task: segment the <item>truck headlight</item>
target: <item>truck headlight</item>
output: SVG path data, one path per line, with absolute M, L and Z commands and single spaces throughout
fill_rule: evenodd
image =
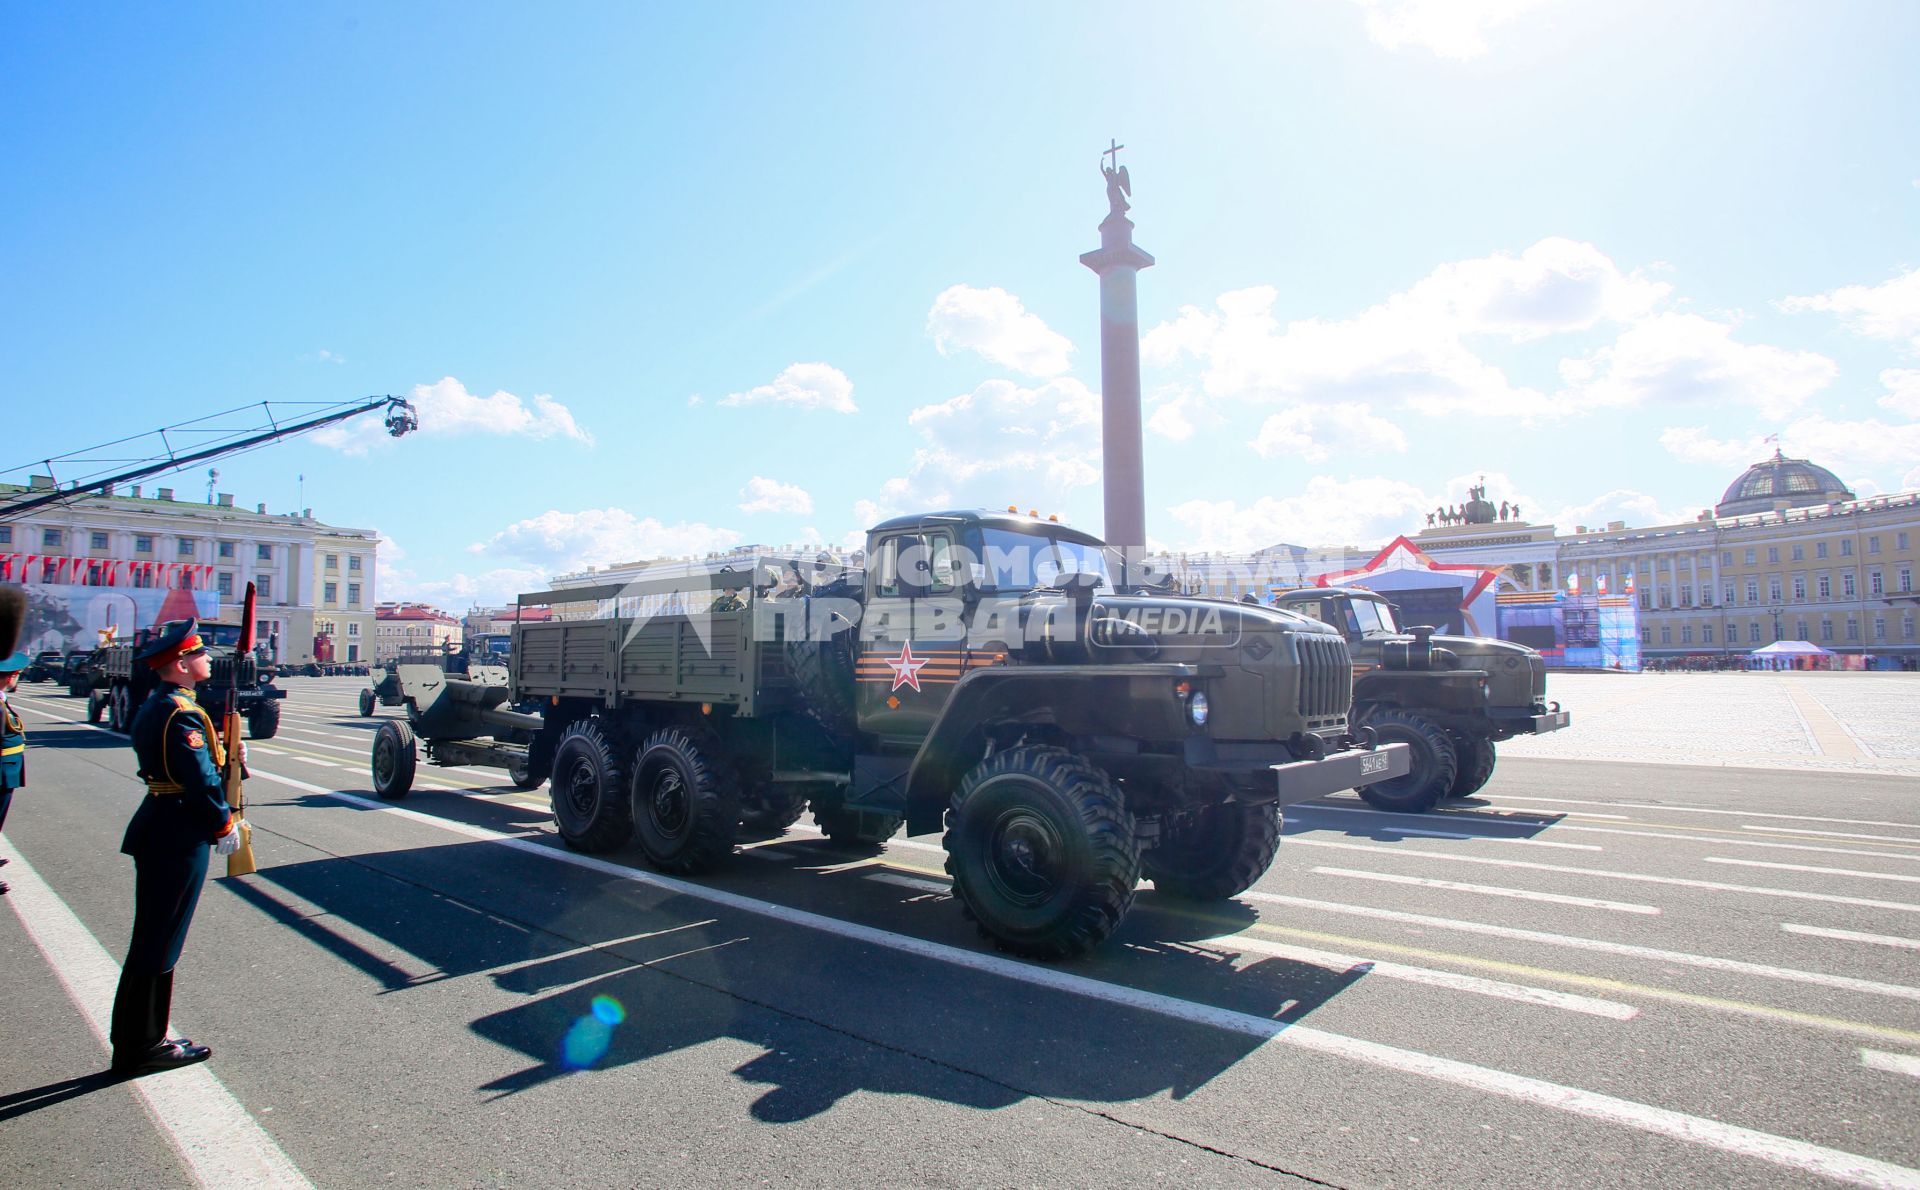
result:
M 1207 723 L 1210 710 L 1208 698 L 1204 691 L 1195 691 L 1190 697 L 1188 704 L 1188 711 L 1192 723 L 1197 726 L 1203 726 Z

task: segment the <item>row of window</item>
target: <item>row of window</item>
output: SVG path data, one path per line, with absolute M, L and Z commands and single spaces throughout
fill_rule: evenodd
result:
M 1889 638 L 1886 617 L 1875 617 L 1872 623 L 1872 640 L 1885 643 Z M 1861 626 L 1858 620 L 1849 619 L 1844 622 L 1844 639 L 1849 642 L 1860 642 Z M 1907 616 L 1899 624 L 1901 641 L 1916 640 L 1916 626 L 1913 617 Z M 1819 641 L 1835 642 L 1835 622 L 1829 618 L 1819 622 Z M 1699 644 L 1715 645 L 1715 625 L 1710 624 L 1699 625 Z M 1794 622 L 1793 636 L 1785 639 L 1810 640 L 1808 620 L 1800 619 Z M 1759 644 L 1762 639 L 1763 625 L 1756 620 L 1746 626 L 1748 643 Z M 1695 626 L 1679 625 L 1678 644 L 1695 644 Z M 1660 645 L 1675 645 L 1675 627 L 1662 625 L 1658 630 Z M 1724 641 L 1729 646 L 1739 644 L 1739 626 L 1728 624 Z M 1641 639 L 1643 644 L 1653 644 L 1654 629 L 1650 626 L 1642 626 Z
M 1867 573 L 1867 594 L 1881 597 L 1889 592 L 1884 571 L 1876 569 Z M 1817 600 L 1831 600 L 1834 596 L 1831 574 L 1821 573 L 1813 576 Z M 1808 597 L 1808 583 L 1806 574 L 1791 575 L 1791 597 L 1794 602 L 1806 602 Z M 1904 567 L 1896 572 L 1893 591 L 1904 594 L 1913 592 L 1913 569 Z M 1767 579 L 1768 602 L 1783 602 L 1785 588 L 1781 576 L 1775 575 Z M 1843 599 L 1858 598 L 1855 574 L 1845 570 L 1841 575 L 1840 592 Z M 1745 604 L 1759 604 L 1759 579 L 1750 577 L 1744 583 Z M 1678 607 L 1694 607 L 1694 588 L 1690 583 L 1678 586 Z M 1658 605 L 1663 609 L 1675 606 L 1672 590 L 1662 585 L 1657 592 Z M 1723 605 L 1736 606 L 1736 583 L 1728 582 L 1722 587 Z M 1643 610 L 1652 610 L 1656 596 L 1654 592 L 1641 592 L 1640 603 Z M 1711 590 L 1703 590 L 1702 595 L 1710 599 Z
M 1652 568 L 1658 572 L 1668 572 L 1676 568 L 1676 562 L 1692 562 L 1692 555 L 1682 558 L 1660 555 L 1653 558 Z M 1870 556 L 1882 554 L 1882 537 L 1876 534 L 1865 537 L 1865 553 Z M 1801 561 L 1806 559 L 1806 543 L 1795 542 L 1788 545 L 1788 561 Z M 1912 546 L 1908 531 L 1899 531 L 1894 534 L 1896 552 L 1904 552 Z M 1838 557 L 1851 557 L 1855 554 L 1853 538 L 1841 538 L 1838 543 Z M 1746 547 L 1742 552 L 1743 563 L 1748 566 L 1759 565 L 1759 547 Z M 1765 564 L 1777 564 L 1782 561 L 1781 546 L 1767 546 L 1765 550 Z M 1830 556 L 1829 541 L 1814 541 L 1814 560 L 1826 559 Z M 1720 556 L 1721 567 L 1732 567 L 1735 563 L 1735 551 L 1725 549 Z M 1697 562 L 1698 568 L 1705 568 L 1707 558 L 1703 555 Z
M 40 548 L 47 551 L 69 549 L 66 530 L 55 527 L 45 527 L 40 530 Z M 95 551 L 110 549 L 110 537 L 108 531 L 92 530 L 86 532 L 89 549 Z M 221 560 L 233 560 L 237 556 L 238 542 L 222 540 L 215 543 L 215 556 Z M 154 553 L 155 536 L 148 534 L 134 534 L 134 551 L 137 555 Z M 189 538 L 176 538 L 176 552 L 179 557 L 190 558 L 197 555 L 197 541 Z M 274 555 L 272 543 L 255 543 L 257 561 L 271 561 Z M 360 573 L 363 568 L 363 555 L 346 555 L 347 573 Z M 14 526 L 0 524 L 0 546 L 14 545 Z M 330 553 L 323 556 L 326 570 L 336 572 L 340 571 L 340 554 Z M 74 533 L 75 545 L 80 534 Z

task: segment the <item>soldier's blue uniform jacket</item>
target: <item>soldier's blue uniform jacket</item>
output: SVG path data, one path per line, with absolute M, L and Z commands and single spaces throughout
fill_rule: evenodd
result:
M 226 755 L 211 718 L 198 703 L 193 690 L 163 682 L 152 691 L 135 716 L 131 734 L 139 774 L 149 790 L 127 827 L 121 850 L 130 855 L 185 852 L 206 845 L 228 830 L 231 820 L 220 771 Z
M 25 760 L 26 742 L 24 728 L 20 715 L 10 702 L 6 702 L 0 715 L 0 789 L 8 790 L 25 787 Z

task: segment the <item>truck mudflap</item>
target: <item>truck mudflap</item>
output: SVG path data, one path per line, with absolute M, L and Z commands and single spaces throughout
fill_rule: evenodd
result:
M 1411 770 L 1411 749 L 1404 743 L 1380 744 L 1372 748 L 1354 748 L 1315 760 L 1305 760 L 1271 766 L 1278 780 L 1279 804 L 1288 805 L 1406 775 Z
M 1541 734 L 1561 730 L 1570 726 L 1570 713 L 1562 710 L 1556 702 L 1550 704 L 1550 709 L 1542 713 L 1519 712 L 1521 713 L 1493 714 L 1494 721 L 1515 734 Z

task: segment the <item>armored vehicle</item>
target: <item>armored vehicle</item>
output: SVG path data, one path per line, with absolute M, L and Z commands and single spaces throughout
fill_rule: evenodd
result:
M 571 588 L 522 597 L 522 606 L 551 606 L 558 619 L 517 623 L 507 682 L 449 676 L 430 667 L 399 668 L 409 718 L 382 722 L 371 757 L 375 791 L 394 798 L 410 788 L 421 742 L 436 765 L 524 764 L 530 778 L 549 776 L 556 827 L 567 846 L 598 853 L 636 842 L 650 864 L 672 873 L 697 874 L 724 861 L 740 834 L 779 834 L 810 807 L 822 832 L 841 844 L 876 849 L 904 824 L 913 835 L 945 828 L 946 865 L 962 908 L 999 947 L 1040 958 L 1075 955 L 1101 943 L 1129 912 L 1140 876 L 1172 895 L 1212 901 L 1241 893 L 1266 872 L 1279 844 L 1281 806 L 1407 773 L 1408 749 L 1350 731 L 1351 663 L 1344 638 L 1323 624 L 1268 609 L 1187 597 L 1124 581 L 1118 555 L 1087 534 L 1032 517 L 968 511 L 901 517 L 870 530 L 866 566 L 822 585 L 800 576 L 725 572 L 680 584 Z
M 22 683 L 31 682 L 52 681 L 56 680 L 62 668 L 62 656 L 58 650 L 49 650 L 35 654 L 21 673 L 20 679 Z
M 213 662 L 211 677 L 196 689 L 200 704 L 216 715 L 223 710 L 229 690 L 235 694 L 240 715 L 247 720 L 249 739 L 269 739 L 277 733 L 285 691 L 273 685 L 274 668 L 251 652 L 236 657 L 240 626 L 202 623 L 199 628 Z M 104 715 L 112 731 L 130 732 L 133 718 L 155 681 L 150 667 L 132 658 L 139 648 L 168 625 L 138 630 L 131 642 L 110 645 L 100 651 L 94 666 L 88 716 L 95 723 Z
M 1546 668 L 1540 653 L 1526 646 L 1491 638 L 1437 635 L 1424 625 L 1401 631 L 1388 598 L 1364 588 L 1303 588 L 1277 595 L 1274 606 L 1330 624 L 1345 634 L 1354 664 L 1354 718 L 1386 740 L 1408 744 L 1413 755 L 1409 774 L 1357 790 L 1376 809 L 1423 813 L 1443 798 L 1470 796 L 1484 785 L 1495 769 L 1495 742 L 1521 734 L 1538 734 L 1567 728 L 1571 716 L 1545 698 Z

